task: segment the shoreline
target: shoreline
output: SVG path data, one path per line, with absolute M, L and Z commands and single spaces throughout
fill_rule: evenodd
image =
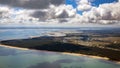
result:
M 11 46 L 0 44 L 1 47 L 11 48 L 15 49 L 24 50 L 31 50 L 28 48 L 23 48 Z
M 103 60 L 110 61 L 112 60 L 108 60 L 110 59 L 106 57 L 95 56 L 91 55 L 80 54 L 76 53 L 71 53 L 65 52 L 61 54 L 65 54 L 75 56 L 82 56 L 91 58 Z M 113 62 L 117 63 L 115 64 L 120 64 L 120 61 L 116 62 L 118 61 L 112 61 Z
M 75 53 L 63 52 L 55 52 L 56 53 L 65 54 L 63 55 L 67 54 L 65 55 L 78 56 L 83 56 L 91 58 L 104 60 L 109 61 L 110 61 L 109 58 L 105 57 L 96 56 L 90 55 L 81 54 Z M 0 44 L 1 47 L 12 48 L 13 49 L 26 50 L 35 50 L 35 49 L 24 48 L 11 46 Z M 38 51 L 50 52 L 54 52 L 54 51 L 50 51 L 42 50 L 36 50 Z M 120 64 L 120 61 L 116 62 L 118 61 L 111 61 L 114 62 L 117 64 Z

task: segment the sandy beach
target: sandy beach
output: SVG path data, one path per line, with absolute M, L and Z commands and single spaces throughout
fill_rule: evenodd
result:
M 82 54 L 72 53 L 63 52 L 65 53 L 61 53 L 64 54 L 76 56 L 83 56 L 91 58 L 100 59 L 110 61 L 109 58 L 105 57 L 95 56 Z M 116 62 L 118 61 L 111 61 L 116 63 L 119 64 L 120 64 L 120 61 Z
M 0 44 L 1 47 L 11 48 L 23 50 L 30 50 L 28 48 L 24 48 L 16 47 L 5 45 Z

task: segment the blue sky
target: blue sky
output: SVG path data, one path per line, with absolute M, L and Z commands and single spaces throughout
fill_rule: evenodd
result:
M 91 5 L 98 6 L 101 4 L 108 3 L 117 2 L 119 0 L 94 0 L 91 2 L 93 4 Z M 66 4 L 70 4 L 71 5 L 75 8 L 77 7 L 76 0 L 66 0 Z
M 119 0 L 94 0 L 92 3 L 93 5 L 98 6 L 101 4 L 108 3 L 117 2 Z
M 72 5 L 75 9 L 77 6 L 76 1 L 74 0 L 66 0 L 66 2 L 64 2 L 68 5 Z

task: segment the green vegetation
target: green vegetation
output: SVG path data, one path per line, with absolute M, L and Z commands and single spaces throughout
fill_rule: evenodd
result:
M 117 44 L 114 43 L 112 44 L 107 45 L 105 46 L 111 48 L 116 49 L 120 49 L 120 44 L 116 43 Z
M 118 48 L 119 50 L 119 46 L 117 45 L 120 45 L 120 44 L 114 44 L 108 45 L 103 48 L 98 47 L 88 46 L 78 44 L 67 42 L 63 42 L 61 41 L 65 38 L 61 37 L 37 37 L 39 38 L 25 39 L 13 40 L 1 41 L 1 44 L 3 44 L 11 46 L 26 48 L 41 50 L 53 51 L 62 52 L 78 53 L 82 54 L 91 55 L 104 57 L 108 57 L 110 60 L 119 61 L 120 61 L 120 51 L 115 50 L 113 49 L 109 49 L 105 47 Z M 115 46 L 112 46 L 113 45 Z

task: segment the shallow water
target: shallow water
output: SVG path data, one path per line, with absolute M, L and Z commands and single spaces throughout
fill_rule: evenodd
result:
M 0 40 L 6 40 L 15 39 L 19 39 L 28 38 L 32 36 L 43 36 L 41 35 L 47 32 L 56 31 L 61 30 L 59 29 L 0 29 Z
M 32 50 L 24 50 L 9 48 L 4 47 L 0 47 L 0 68 L 120 68 L 120 65 L 116 64 L 113 62 L 97 59 L 89 58 L 90 57 L 76 56 L 66 55 L 64 54 L 53 52 L 40 51 Z
M 87 57 L 81 56 L 77 56 L 67 55 L 59 53 L 53 52 L 42 51 L 30 50 L 23 50 L 11 48 L 1 47 L 0 45 L 0 68 L 120 68 L 120 65 L 113 62 L 99 59 L 95 59 Z M 29 38 L 31 36 L 41 36 L 43 32 L 44 33 L 54 31 L 61 31 L 61 29 L 0 29 L 0 40 L 18 39 L 23 38 Z

